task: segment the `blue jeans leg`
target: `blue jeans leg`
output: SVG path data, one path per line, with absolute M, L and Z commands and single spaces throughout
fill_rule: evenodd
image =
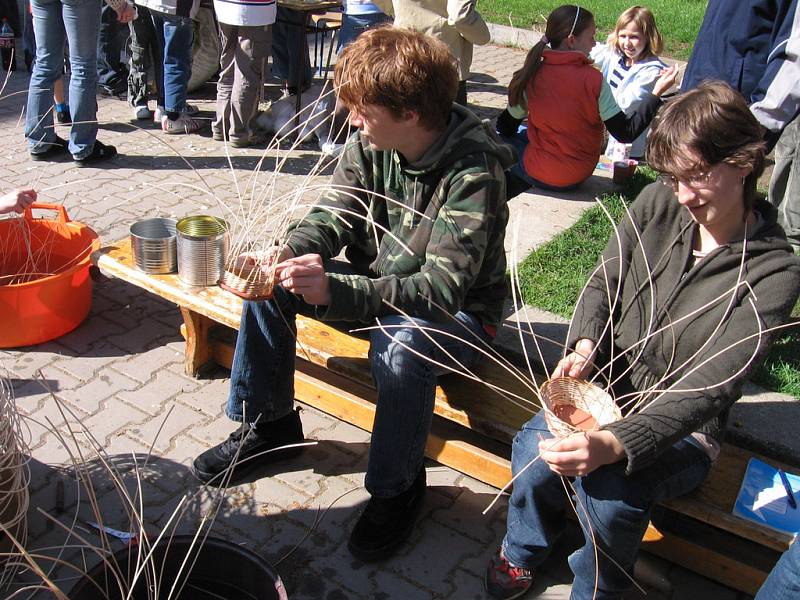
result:
M 185 109 L 188 82 L 191 74 L 192 62 L 193 26 L 191 18 L 172 15 L 151 10 L 155 30 L 163 60 L 163 86 L 159 93 L 164 95 L 159 98 L 159 105 L 163 106 L 168 113 L 180 113 Z
M 25 132 L 28 142 L 29 151 L 34 154 L 46 151 L 57 137 L 53 128 L 53 83 L 62 76 L 63 66 L 65 33 L 69 44 L 71 72 L 69 91 L 69 97 L 72 120 L 69 143 L 69 152 L 77 159 L 83 158 L 92 152 L 97 133 L 96 112 L 96 93 L 97 83 L 96 50 L 100 13 L 100 0 L 32 0 L 31 5 L 34 17 L 34 28 L 37 47 L 35 64 L 29 85 Z
M 522 124 L 516 133 L 509 136 L 498 132 L 499 137 L 506 143 L 512 145 L 518 153 L 518 161 L 507 171 L 507 176 L 508 200 L 532 187 L 553 191 L 568 191 L 576 188 L 580 183 L 566 186 L 555 186 L 547 184 L 536 179 L 529 175 L 525 168 L 524 159 L 525 151 L 529 143 L 527 128 L 527 124 Z M 508 174 L 512 175 L 509 179 Z
M 570 556 L 569 562 L 574 575 L 572 599 L 621 600 L 625 591 L 631 588 L 631 578 L 640 543 L 649 522 L 652 507 L 659 502 L 683 495 L 695 489 L 705 480 L 712 463 L 705 452 L 685 440 L 681 440 L 660 455 L 652 465 L 626 476 L 624 462 L 605 466 L 587 476 L 576 480 L 578 512 L 587 540 L 585 546 Z M 595 543 L 604 552 L 599 554 L 599 578 L 595 577 Z M 594 534 L 594 541 L 590 538 L 589 531 Z M 587 512 L 591 527 L 587 526 Z M 615 561 L 616 565 L 609 560 L 609 556 Z
M 688 493 L 701 484 L 707 475 L 711 464 L 707 455 L 694 445 L 682 440 L 661 454 L 652 466 L 627 476 L 624 463 L 608 465 L 574 481 L 577 498 L 576 508 L 586 539 L 585 545 L 570 556 L 569 563 L 574 575 L 571 600 L 621 600 L 623 593 L 632 586 L 630 578 L 642 538 L 649 522 L 652 506 L 661 501 Z M 515 483 L 509 506 L 507 534 L 503 544 L 506 557 L 514 564 L 534 568 L 544 560 L 561 531 L 566 500 L 561 482 L 541 461 L 536 461 Z M 515 473 L 537 455 L 538 434 L 545 438 L 551 438 L 540 412 L 515 438 L 512 459 L 512 468 Z
M 353 41 L 362 33 L 367 30 L 382 24 L 391 22 L 392 18 L 381 12 L 364 14 L 344 14 L 342 18 L 342 24 L 338 36 L 336 49 L 338 53 L 344 47 Z
M 97 59 L 98 85 L 107 87 L 111 91 L 120 91 L 124 90 L 127 74 L 125 66 L 120 62 L 122 37 L 127 33 L 128 28 L 118 22 L 116 12 L 107 3 L 102 3 L 97 45 Z
M 414 318 L 413 325 L 406 317 L 395 315 L 378 319 L 385 330 L 375 329 L 370 336 L 370 358 L 373 378 L 377 388 L 378 396 L 365 483 L 367 490 L 375 497 L 394 497 L 410 487 L 423 465 L 424 449 L 431 423 L 437 375 L 449 372 L 446 368 L 437 366 L 433 361 L 460 369 L 472 366 L 480 353 L 463 340 L 479 346 L 489 338 L 476 318 L 468 313 L 458 312 L 453 320 L 441 324 Z
M 291 87 L 298 87 L 301 73 L 304 86 L 312 82 L 313 74 L 309 57 L 307 41 L 302 39 L 301 32 L 302 19 L 306 17 L 303 13 L 279 6 L 277 10 L 277 19 L 273 26 L 272 46 L 273 68 L 273 76 L 286 80 Z
M 784 553 L 756 595 L 754 600 L 795 600 L 800 597 L 800 541 L 795 540 L 788 550 Z
M 261 422 L 277 420 L 291 412 L 294 399 L 295 340 L 296 336 L 295 318 L 300 301 L 298 297 L 276 286 L 272 300 L 261 302 L 244 302 L 231 372 L 230 390 L 226 411 L 228 417 L 236 421 Z
M 541 439 L 549 439 L 553 437 L 548 429 L 541 411 L 524 425 L 514 438 L 512 448 L 512 474 L 516 477 L 508 507 L 507 522 L 507 532 L 502 544 L 504 556 L 515 565 L 533 569 L 545 560 L 564 529 L 567 507 L 564 487 L 559 476 L 552 472 L 546 464 L 538 458 L 538 444 Z

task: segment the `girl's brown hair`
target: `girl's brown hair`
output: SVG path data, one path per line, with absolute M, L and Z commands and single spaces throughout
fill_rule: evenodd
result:
M 679 179 L 688 178 L 719 163 L 724 163 L 736 168 L 748 168 L 752 171 L 744 179 L 744 206 L 746 210 L 751 209 L 756 197 L 756 183 L 764 168 L 765 144 L 763 139 L 761 126 L 752 114 L 744 97 L 726 83 L 718 81 L 706 81 L 696 88 L 680 95 L 659 112 L 648 138 L 647 147 L 647 160 L 654 169 Z M 686 165 L 686 153 L 696 155 L 701 163 L 696 165 Z
M 389 27 L 380 27 L 364 32 L 342 52 L 335 65 L 334 80 L 340 102 L 349 108 L 377 105 L 386 109 L 398 120 L 411 111 L 419 115 L 419 123 L 429 130 L 443 130 L 447 125 L 458 88 L 458 73 L 455 60 L 445 43 L 426 35 L 409 30 Z
M 524 92 L 535 76 L 541 64 L 545 45 L 549 43 L 551 48 L 556 48 L 570 35 L 579 35 L 594 22 L 593 14 L 584 8 L 574 5 L 562 5 L 552 11 L 547 19 L 545 37 L 532 47 L 526 57 L 523 67 L 514 73 L 508 89 L 509 105 L 514 106 L 521 104 Z
M 614 30 L 609 36 L 607 45 L 612 46 L 622 53 L 622 51 L 619 46 L 618 32 L 631 23 L 635 24 L 641 32 L 646 45 L 641 55 L 642 59 L 649 56 L 656 56 L 662 52 L 663 48 L 663 41 L 661 35 L 656 26 L 654 14 L 648 8 L 640 6 L 632 6 L 623 12 L 619 17 L 616 23 Z

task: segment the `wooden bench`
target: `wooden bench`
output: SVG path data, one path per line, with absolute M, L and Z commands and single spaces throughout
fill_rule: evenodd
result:
M 791 538 L 730 514 L 748 461 L 753 454 L 727 443 L 705 484 L 693 494 L 665 503 L 656 525 L 650 524 L 642 548 L 736 589 L 752 594 L 758 589 L 780 553 L 788 547 Z M 532 413 L 515 405 L 500 394 L 458 375 L 442 376 L 436 395 L 434 422 L 425 452 L 429 457 L 497 488 L 504 486 L 510 478 L 510 440 Z M 295 383 L 295 399 L 364 429 L 371 430 L 376 396 L 367 359 L 368 342 L 308 318 L 297 316 L 297 361 Z M 216 287 L 198 288 L 184 285 L 176 275 L 147 275 L 134 267 L 128 240 L 96 251 L 92 259 L 102 272 L 126 281 L 177 304 L 185 320 L 180 330 L 185 340 L 185 367 L 188 374 L 196 377 L 207 365 L 215 363 L 230 368 L 241 309 L 241 299 Z M 514 394 L 532 398 L 529 388 L 487 360 L 478 365 L 476 372 L 484 380 Z

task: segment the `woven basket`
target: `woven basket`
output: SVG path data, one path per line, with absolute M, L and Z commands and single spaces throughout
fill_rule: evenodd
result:
M 557 437 L 567 436 L 579 430 L 588 431 L 596 430 L 601 426 L 619 420 L 622 416 L 619 408 L 608 393 L 589 382 L 568 377 L 558 377 L 546 381 L 541 388 L 541 398 L 545 411 L 545 419 L 552 434 Z M 572 417 L 569 421 L 562 419 Z
M 274 269 L 268 268 L 275 262 L 276 252 L 271 252 L 265 257 L 256 259 L 250 258 L 237 257 L 232 264 L 227 265 L 220 283 L 220 287 L 247 300 L 256 301 L 271 299 L 274 282 Z

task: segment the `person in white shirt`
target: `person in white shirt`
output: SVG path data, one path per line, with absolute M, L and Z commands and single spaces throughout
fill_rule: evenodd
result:
M 221 69 L 217 86 L 217 106 L 216 117 L 212 125 L 212 134 L 215 141 L 228 140 L 233 147 L 248 147 L 253 141 L 254 121 L 257 110 L 263 78 L 263 69 L 271 48 L 271 28 L 276 19 L 276 0 L 214 0 L 214 6 L 219 24 L 221 47 L 220 65 Z
M 601 70 L 611 89 L 618 106 L 627 114 L 636 110 L 646 96 L 651 94 L 656 82 L 667 65 L 656 55 L 662 51 L 663 43 L 652 12 L 645 7 L 633 6 L 622 13 L 618 19 L 614 30 L 609 36 L 606 44 L 599 44 L 592 49 L 590 56 Z M 630 157 L 638 159 L 643 159 L 648 129 L 632 142 Z M 614 147 L 618 142 L 613 136 L 609 136 L 606 154 L 612 156 Z

